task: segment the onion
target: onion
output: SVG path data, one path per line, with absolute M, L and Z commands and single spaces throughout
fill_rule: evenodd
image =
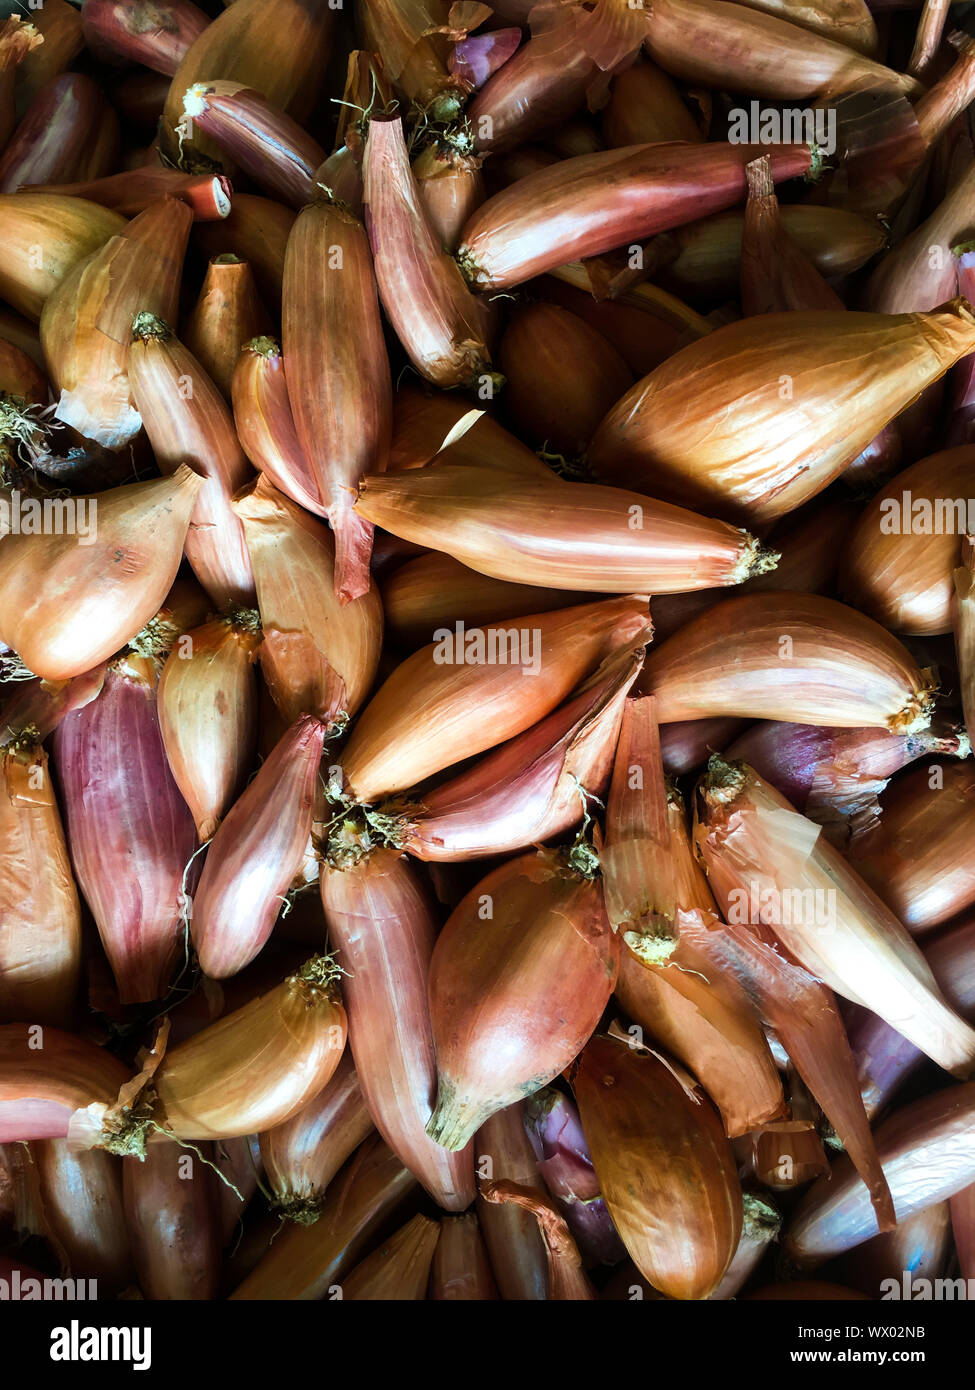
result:
M 84 42 L 80 12 L 65 0 L 46 0 L 43 8 L 32 12 L 32 25 L 41 32 L 43 42 L 39 48 L 32 48 L 22 63 L 18 77 L 18 101 L 30 102 L 50 79 L 71 67 L 74 59 L 82 50 Z
M 231 389 L 235 425 L 242 448 L 256 468 L 265 473 L 275 487 L 305 510 L 320 516 L 326 515 L 317 482 L 298 441 L 286 383 L 283 358 L 278 343 L 270 337 L 257 337 L 243 344 L 235 360 Z
M 416 1185 L 415 1179 L 377 1135 L 361 1147 L 337 1177 L 318 1221 L 311 1225 L 288 1224 L 274 1240 L 259 1263 L 230 1296 L 235 1301 L 311 1301 L 326 1297 L 365 1253 L 375 1232 L 389 1219 Z
M 469 36 L 455 43 L 448 59 L 448 70 L 470 90 L 478 90 L 507 61 L 518 48 L 522 39 L 521 28 L 503 28 L 477 35 Z
M 465 142 L 451 143 L 447 137 L 427 145 L 413 162 L 412 167 L 418 193 L 434 235 L 438 237 L 445 251 L 451 252 L 457 247 L 464 224 L 486 197 L 480 159 L 466 152 Z
M 200 843 L 210 839 L 238 794 L 251 767 L 256 740 L 258 689 L 253 663 L 261 639 L 253 610 L 239 610 L 229 618 L 215 619 L 181 636 L 169 656 L 159 681 L 158 700 L 160 728 L 170 768 L 195 821 Z
M 139 8 L 124 0 L 85 0 L 81 17 L 85 44 L 102 61 L 140 63 L 156 72 L 173 76 L 187 50 L 210 23 L 210 17 L 188 0 L 166 0 L 154 4 L 152 18 L 147 22 Z
M 716 1113 L 707 1099 L 687 1088 L 663 1059 L 614 1038 L 597 1035 L 583 1051 L 573 1085 L 601 1189 L 616 1227 L 640 1272 L 667 1298 L 706 1299 L 720 1283 L 734 1255 L 742 1230 L 742 1197 L 731 1150 Z
M 442 1218 L 440 1222 L 440 1234 L 433 1260 L 428 1298 L 435 1301 L 475 1301 L 496 1300 L 498 1295 L 484 1242 L 481 1235 L 477 1216 L 471 1212 L 463 1215 Z
M 892 1115 L 877 1131 L 877 1146 L 900 1222 L 963 1190 L 975 1180 L 975 1129 L 972 1122 L 975 1103 L 975 1084 L 956 1086 L 928 1095 Z M 845 1156 L 835 1164 L 832 1173 L 815 1184 L 793 1214 L 786 1231 L 784 1245 L 787 1254 L 805 1269 L 863 1243 L 876 1233 L 876 1220 L 862 1183 Z
M 0 940 L 0 1021 L 28 1020 L 34 1023 L 69 1026 L 76 1010 L 81 958 L 81 911 L 45 753 L 41 742 L 23 733 L 0 752 L 0 919 L 4 925 Z
M 704 139 L 701 130 L 671 79 L 655 65 L 644 58 L 615 76 L 609 101 L 602 115 L 602 133 L 608 147 L 619 148 L 639 144 L 682 140 L 698 143 Z
M 69 196 L 73 199 L 84 199 L 126 216 L 133 216 L 144 211 L 157 199 L 168 195 L 183 201 L 191 208 L 196 221 L 218 221 L 228 217 L 231 207 L 231 183 L 222 175 L 190 175 L 165 167 L 148 166 L 126 170 L 95 179 L 40 187 L 35 190 L 38 194 Z
M 385 1241 L 344 1278 L 341 1288 L 342 1301 L 418 1301 L 425 1300 L 431 1265 L 440 1235 L 439 1224 L 419 1214 Z
M 975 602 L 975 587 L 972 582 L 975 571 L 975 544 L 970 536 L 966 536 L 962 543 L 960 566 L 953 571 L 954 590 L 953 621 L 956 655 L 961 687 L 961 699 L 966 729 L 970 740 L 975 732 Z
M 439 771 L 519 734 L 550 712 L 613 650 L 624 642 L 650 635 L 645 599 L 621 597 L 522 620 L 539 672 L 526 680 L 522 664 L 441 664 L 435 659 L 438 643 L 421 649 L 399 665 L 362 712 L 343 751 L 341 763 L 347 787 L 359 802 L 369 802 L 412 786 Z M 474 629 L 464 636 L 464 651 L 475 651 L 477 641 L 487 642 L 492 630 Z
M 16 69 L 33 49 L 45 41 L 35 24 L 26 23 L 18 16 L 4 17 L 0 25 L 0 149 L 5 145 L 16 124 L 15 103 L 15 89 Z
M 501 1297 L 507 1301 L 545 1301 L 548 1296 L 548 1268 L 544 1244 L 535 1217 L 514 1205 L 495 1203 L 489 1197 L 482 1182 L 478 1190 L 477 1215 Z M 489 1176 L 491 1181 L 504 1180 L 538 1190 L 539 1170 L 525 1127 L 525 1105 L 518 1101 L 488 1118 L 475 1137 L 475 1166 L 480 1174 Z
M 90 256 L 73 267 L 46 299 L 41 316 L 41 339 L 53 383 L 60 396 L 54 416 L 108 449 L 117 450 L 133 440 L 143 422 L 133 400 L 127 369 L 133 319 L 141 311 L 172 320 L 176 307 L 182 262 L 192 217 L 188 205 L 172 197 L 158 199 Z
M 373 253 L 375 273 L 384 310 L 416 370 L 428 380 L 441 387 L 476 384 L 490 376 L 490 355 L 483 336 L 479 309 L 453 260 L 444 252 L 418 192 L 410 166 L 401 120 L 371 118 L 363 162 L 363 174 L 366 224 Z
M 36 728 L 40 741 L 46 739 L 66 714 L 91 702 L 101 690 L 105 675 L 105 665 L 101 664 L 91 670 L 64 682 L 50 682 L 37 679 L 21 682 L 0 708 L 0 749 L 21 742 L 29 726 Z
M 72 1276 L 97 1280 L 101 1293 L 110 1294 L 120 1291 L 130 1281 L 132 1265 L 122 1205 L 122 1176 L 118 1159 L 102 1150 L 73 1152 L 67 1139 L 49 1139 L 32 1143 L 24 1161 L 33 1166 L 42 1229 L 36 1233 L 46 1236 L 63 1254 Z
M 128 655 L 109 667 L 102 691 L 94 701 L 64 717 L 54 733 L 54 759 L 63 801 L 71 858 L 78 884 L 92 912 L 123 1003 L 156 1000 L 166 992 L 180 948 L 185 898 L 195 875 L 183 882 L 197 843 L 191 814 L 183 800 L 168 765 L 157 713 L 157 674 L 152 660 Z
M 339 1169 L 372 1132 L 373 1125 L 350 1053 L 347 1049 L 327 1085 L 291 1118 L 260 1135 L 260 1153 L 274 1199 L 274 1211 L 283 1218 L 303 1224 L 312 1224 L 318 1219 L 328 1188 Z
M 551 475 L 549 468 L 539 457 L 486 414 L 471 410 L 463 400 L 446 392 L 420 391 L 404 386 L 397 391 L 395 398 L 394 436 L 388 471 L 394 472 L 421 467 L 435 459 L 437 463 L 495 469 L 520 475 L 528 474 L 548 479 Z
M 345 835 L 340 831 L 321 868 L 321 901 L 338 964 L 347 977 L 343 991 L 349 1018 L 349 1042 L 362 1089 L 374 1123 L 384 1139 L 443 1210 L 463 1211 L 474 1199 L 473 1151 L 469 1148 L 454 1157 L 425 1134 L 436 1096 L 437 1068 L 426 982 L 438 924 L 416 870 L 393 849 L 369 850 L 352 826 Z
M 745 192 L 744 165 L 762 150 L 747 146 L 666 143 L 635 146 L 578 157 L 526 177 L 489 199 L 468 222 L 456 257 L 469 281 L 481 291 L 509 288 L 566 262 L 610 250 L 735 204 Z M 785 179 L 809 172 L 812 152 L 804 145 L 784 145 L 772 157 L 776 178 Z
M 52 1028 L 23 1023 L 0 1024 L 0 1143 L 67 1137 L 71 1117 L 93 1104 L 110 1105 L 129 1078 L 129 1070 L 111 1054 L 80 1037 Z
M 369 246 L 362 223 L 342 208 L 320 201 L 301 211 L 289 238 L 284 274 L 282 342 L 289 394 L 298 439 L 316 482 L 336 538 L 336 594 L 346 603 L 362 596 L 369 588 L 368 566 L 372 531 L 362 517 L 352 514 L 353 490 L 364 474 L 385 468 L 391 433 L 392 389 Z M 341 351 L 321 352 L 321 336 L 341 346 Z
M 752 1276 L 768 1250 L 769 1245 L 778 1239 L 783 1217 L 767 1198 L 743 1191 L 743 1227 L 738 1246 L 723 1278 L 710 1297 L 716 1302 L 735 1298 Z
M 554 1204 L 536 1188 L 525 1187 L 508 1180 L 497 1180 L 483 1184 L 481 1190 L 486 1202 L 512 1205 L 532 1213 L 544 1240 L 549 1268 L 549 1299 L 555 1301 L 574 1301 L 595 1300 L 597 1296 L 584 1272 L 581 1256 L 565 1221 Z
M 218 980 L 238 973 L 257 955 L 269 937 L 287 891 L 299 868 L 312 826 L 313 801 L 326 730 L 322 721 L 303 713 L 287 731 L 217 829 L 207 856 L 192 910 L 192 937 L 204 973 Z
M 672 776 L 680 776 L 694 771 L 704 763 L 712 751 L 725 747 L 748 723 L 737 719 L 717 718 L 706 718 L 696 720 L 680 721 L 664 725 L 661 730 L 661 752 L 665 771 Z
M 275 489 L 264 475 L 232 504 L 242 524 L 255 575 L 263 636 L 259 654 L 264 678 L 277 707 L 290 724 L 302 713 L 314 714 L 333 727 L 342 727 L 358 710 L 372 686 L 378 665 L 382 638 L 382 610 L 378 592 L 370 583 L 360 597 L 342 604 L 335 580 L 335 543 L 329 529 Z
M 758 521 L 772 521 L 825 488 L 918 393 L 973 348 L 975 318 L 964 300 L 954 300 L 927 314 L 878 315 L 823 311 L 762 315 L 728 325 L 677 353 L 626 394 L 599 426 L 590 449 L 590 462 L 599 477 L 640 487 L 651 485 L 656 495 Z
M 634 590 L 663 593 L 741 583 L 746 576 L 774 566 L 775 558 L 749 534 L 730 525 L 624 489 L 507 474 L 437 462 L 431 467 L 363 478 L 356 509 L 362 516 L 405 539 L 443 551 L 480 572 L 521 583 L 619 593 Z
M 878 44 L 877 28 L 869 7 L 863 0 L 829 0 L 811 7 L 803 0 L 747 0 L 748 8 L 779 17 L 810 31 L 845 45 L 870 58 L 876 57 Z
M 872 1009 L 940 1065 L 963 1077 L 975 1067 L 975 1034 L 947 1005 L 923 956 L 902 925 L 823 837 L 818 829 L 744 764 L 729 765 L 714 757 L 700 795 L 695 840 L 723 915 L 773 927 L 776 936 L 806 969 L 844 997 Z
M 880 815 L 860 835 L 855 835 L 847 853 L 857 871 L 914 935 L 921 935 L 975 904 L 975 863 L 972 858 L 972 832 L 975 825 L 975 768 L 970 761 L 920 765 L 896 780 L 882 799 Z
M 459 79 L 447 71 L 447 60 L 450 50 L 447 0 L 416 0 L 407 6 L 396 0 L 363 0 L 356 13 L 362 47 L 380 56 L 384 72 L 410 102 L 416 102 L 431 120 L 445 122 L 456 118 L 462 107 L 463 87 Z
M 744 595 L 717 604 L 649 653 L 640 685 L 657 697 L 660 722 L 729 716 L 857 728 L 885 726 L 895 733 L 910 734 L 926 729 L 932 702 L 931 673 L 919 670 L 905 648 L 878 624 L 838 602 L 813 595 L 773 592 Z M 733 666 L 728 661 L 729 643 L 735 653 Z
M 427 1132 L 446 1148 L 460 1149 L 490 1115 L 545 1085 L 575 1058 L 596 1025 L 615 983 L 619 950 L 603 909 L 599 886 L 576 871 L 556 851 L 544 850 L 518 857 L 489 874 L 458 905 L 438 938 L 430 969 L 430 1000 L 439 1076 L 438 1103 Z
M 24 118 L 0 155 L 0 193 L 15 193 L 20 187 L 95 179 L 110 172 L 118 157 L 119 127 L 117 118 L 96 84 L 85 75 L 67 73 L 56 78 L 33 101 Z
M 285 257 L 288 237 L 296 219 L 294 211 L 274 201 L 253 195 L 235 193 L 230 211 L 219 224 L 198 221 L 193 228 L 193 240 L 211 257 L 228 253 L 234 254 L 251 265 L 262 302 L 274 314 L 280 310 Z
M 949 1203 L 945 1201 L 926 1208 L 899 1222 L 893 1231 L 876 1235 L 842 1259 L 838 1271 L 847 1283 L 875 1299 L 889 1296 L 891 1279 L 903 1290 L 905 1273 L 910 1283 L 924 1279 L 941 1279 L 945 1273 L 951 1253 L 951 1222 Z
M 151 1146 L 142 1161 L 133 1157 L 122 1159 L 126 1222 L 142 1295 L 151 1300 L 212 1300 L 217 1296 L 221 1263 L 221 1229 L 215 1177 L 208 1164 L 212 1161 L 171 1142 Z
M 243 346 L 266 330 L 269 320 L 258 298 L 252 270 L 248 264 L 229 253 L 211 260 L 198 298 L 185 327 L 184 336 L 186 346 L 220 390 L 226 401 L 230 402 L 234 371 Z

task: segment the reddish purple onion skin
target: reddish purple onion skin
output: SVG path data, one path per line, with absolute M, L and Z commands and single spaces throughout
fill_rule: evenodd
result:
M 496 1281 L 502 1298 L 508 1301 L 546 1301 L 549 1295 L 548 1262 L 535 1215 L 512 1204 L 498 1204 L 487 1201 L 478 1193 L 477 1212 Z M 491 1173 L 490 1181 L 507 1180 L 531 1188 L 541 1187 L 535 1154 L 525 1128 L 524 1116 L 525 1102 L 518 1102 L 492 1115 L 476 1134 L 474 1142 L 475 1165 L 479 1173 Z
M 599 1264 L 614 1265 L 626 1258 L 626 1249 L 613 1223 L 600 1189 L 576 1107 L 572 1099 L 554 1087 L 545 1087 L 528 1098 L 525 1104 L 526 1129 L 536 1155 L 540 1174 L 567 1222 L 587 1266 Z
M 871 1119 L 884 1109 L 898 1089 L 926 1060 L 922 1053 L 874 1013 L 864 1009 L 857 1011 L 848 1031 L 865 1107 Z M 943 994 L 955 1011 L 970 1021 L 975 1021 L 975 917 L 944 930 L 930 943 L 925 942 L 925 957 Z
M 0 156 L 0 194 L 14 193 L 23 186 L 65 183 L 99 178 L 112 172 L 117 160 L 119 143 L 119 124 L 115 113 L 108 105 L 98 85 L 90 77 L 75 73 L 62 73 L 47 84 L 34 100 Z
M 900 1221 L 958 1193 L 975 1181 L 975 1083 L 969 1082 L 935 1092 L 892 1114 L 876 1131 L 877 1149 Z M 846 1154 L 805 1195 L 793 1215 L 783 1243 L 786 1256 L 805 1270 L 864 1243 L 877 1233 L 877 1222 L 865 1184 L 856 1174 Z
M 661 753 L 665 772 L 672 776 L 686 775 L 703 766 L 712 752 L 720 751 L 748 726 L 748 721 L 730 718 L 718 717 L 676 722 L 660 727 Z
M 905 1274 L 913 1280 L 942 1278 L 945 1274 L 951 1251 L 951 1224 L 949 1202 L 945 1201 L 929 1207 L 900 1222 L 894 1230 L 876 1235 L 843 1257 L 836 1270 L 836 1275 L 846 1285 L 859 1289 L 873 1299 L 884 1297 L 886 1281 L 894 1280 L 902 1288 Z
M 188 867 L 197 847 L 194 820 L 170 772 L 156 711 L 155 679 L 134 679 L 110 667 L 99 697 L 63 718 L 54 733 L 53 752 L 74 875 L 95 919 L 124 1004 L 155 1000 L 166 992 L 181 946 L 183 927 L 182 889 L 185 872 L 187 891 L 192 891 L 196 873 Z
M 448 59 L 448 70 L 472 91 L 482 88 L 488 81 L 512 56 L 521 44 L 522 32 L 520 28 L 500 28 L 483 34 L 469 35 L 455 44 Z

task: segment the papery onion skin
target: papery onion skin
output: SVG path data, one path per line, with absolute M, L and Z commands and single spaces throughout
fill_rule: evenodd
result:
M 274 702 L 289 723 L 303 713 L 311 713 L 330 724 L 341 723 L 342 716 L 355 716 L 372 686 L 379 663 L 383 626 L 382 602 L 373 583 L 358 599 L 343 603 L 335 589 L 335 542 L 327 526 L 280 493 L 264 475 L 232 504 L 241 521 L 255 574 L 264 639 L 259 654 L 263 675 Z
M 299 444 L 290 403 L 280 347 L 271 337 L 258 337 L 243 344 L 234 368 L 231 389 L 235 426 L 242 447 L 255 468 L 265 473 L 275 487 L 307 511 L 322 517 L 327 514 L 316 480 Z
M 637 144 L 681 140 L 698 143 L 705 138 L 672 80 L 658 67 L 643 57 L 615 77 L 608 103 L 602 114 L 601 129 L 608 148 L 619 148 Z
M 122 1205 L 122 1175 L 118 1158 L 101 1150 L 73 1151 L 67 1139 L 50 1139 L 33 1143 L 27 1161 L 34 1165 L 43 1220 L 64 1252 L 73 1276 L 96 1280 L 106 1296 L 119 1291 L 130 1281 L 132 1265 Z
M 23 187 L 97 178 L 110 172 L 118 157 L 119 133 L 118 120 L 99 88 L 91 79 L 81 74 L 67 73 L 55 78 L 36 98 L 0 156 L 0 193 L 14 193 Z
M 204 973 L 215 980 L 235 975 L 254 959 L 269 937 L 285 896 L 298 870 L 311 830 L 314 797 L 326 731 L 322 721 L 304 714 L 286 732 L 221 823 L 210 845 L 194 902 L 191 924 L 192 938 Z
M 438 1103 L 427 1132 L 445 1147 L 459 1150 L 490 1115 L 545 1085 L 578 1055 L 597 1023 L 616 980 L 619 946 L 606 917 L 599 886 L 571 870 L 555 851 L 545 850 L 519 857 L 489 874 L 458 905 L 438 938 L 429 972 L 430 1003 L 439 1075 Z
M 413 786 L 434 773 L 516 735 L 549 713 L 618 644 L 650 633 L 645 599 L 621 598 L 522 619 L 519 629 L 537 633 L 538 675 L 526 679 L 521 667 L 500 665 L 438 664 L 434 659 L 435 646 L 422 647 L 395 670 L 359 716 L 340 759 L 346 782 L 355 799 L 366 803 Z
M 218 221 L 228 217 L 231 207 L 231 183 L 225 176 L 184 174 L 166 167 L 145 166 L 135 169 L 129 169 L 94 180 L 38 187 L 35 192 L 87 200 L 125 216 L 134 216 L 146 210 L 154 200 L 169 195 L 181 200 L 191 208 L 196 221 Z
M 345 865 L 338 850 L 321 869 L 321 898 L 331 943 L 346 977 L 343 992 L 349 1020 L 349 1044 L 370 1113 L 384 1139 L 444 1211 L 463 1211 L 475 1196 L 472 1148 L 453 1156 L 424 1132 L 436 1100 L 437 1068 L 426 980 L 438 927 L 427 893 L 414 867 L 394 849 L 377 849 L 357 859 L 353 848 Z
M 414 161 L 412 166 L 418 192 L 432 229 L 446 251 L 451 252 L 456 248 L 464 225 L 486 196 L 480 159 L 461 152 L 450 145 L 434 142 L 427 146 Z
M 245 624 L 238 620 L 215 619 L 181 636 L 168 657 L 159 682 L 157 697 L 161 732 L 171 770 L 193 816 L 201 844 L 211 838 L 242 787 L 252 762 L 256 740 L 258 690 L 253 661 L 261 638 L 252 621 Z
M 24 1023 L 0 1024 L 0 1141 L 4 1143 L 66 1137 L 72 1114 L 94 1103 L 113 1104 L 120 1087 L 131 1077 L 128 1069 L 113 1055 L 78 1036 L 55 1029 Z
M 479 1187 L 477 1205 L 477 1215 L 501 1298 L 507 1301 L 545 1301 L 548 1295 L 548 1272 L 544 1246 L 534 1216 L 514 1206 L 489 1203 Z M 538 1187 L 539 1169 L 525 1127 L 524 1103 L 518 1101 L 489 1117 L 474 1138 L 475 1167 L 482 1173 L 489 1169 L 493 1180 L 506 1179 L 528 1187 Z
M 126 221 L 119 214 L 90 201 L 54 194 L 28 192 L 0 197 L 0 226 L 5 248 L 3 264 L 0 268 L 0 291 L 5 302 L 35 322 L 39 321 L 44 304 L 56 288 L 76 265 L 85 260 L 123 230 Z M 39 266 L 33 247 L 44 246 L 44 253 Z
M 975 1128 L 972 1123 L 975 1100 L 975 1084 L 971 1083 L 932 1093 L 892 1114 L 877 1130 L 877 1146 L 900 1221 L 969 1187 L 975 1174 Z M 803 1268 L 811 1268 L 836 1255 L 863 1243 L 876 1233 L 876 1221 L 864 1187 L 845 1156 L 838 1161 L 829 1177 L 820 1180 L 803 1198 L 788 1224 L 783 1245 L 787 1255 Z
M 0 636 L 35 674 L 50 680 L 65 680 L 81 675 L 115 653 L 141 629 L 160 608 L 178 571 L 186 530 L 203 480 L 183 465 L 170 478 L 116 487 L 93 498 L 86 498 L 88 534 L 47 535 L 7 535 L 0 546 Z
M 425 468 L 364 478 L 355 509 L 368 520 L 407 540 L 445 551 L 468 566 L 493 577 L 550 587 L 610 593 L 637 591 L 663 593 L 736 584 L 775 563 L 750 534 L 723 522 L 620 488 L 542 478 L 534 479 L 438 462 Z
M 971 761 L 951 761 L 918 766 L 896 780 L 882 797 L 880 814 L 862 834 L 854 837 L 848 850 L 849 861 L 914 935 L 922 935 L 975 904 L 975 862 L 972 857 L 972 838 L 975 828 L 975 768 Z
M 583 1052 L 574 1080 L 575 1096 L 601 1188 L 616 1227 L 640 1271 L 666 1296 L 681 1300 L 706 1299 L 718 1285 L 734 1255 L 742 1229 L 742 1196 L 732 1154 L 716 1112 L 705 1098 L 693 1098 L 662 1059 L 615 1039 L 597 1035 Z
M 926 314 L 877 315 L 843 311 L 805 311 L 755 316 L 726 326 L 675 354 L 623 397 L 601 423 L 590 446 L 589 458 L 597 477 L 651 490 L 655 495 L 757 522 L 770 522 L 820 492 L 866 448 L 883 427 L 975 345 L 975 316 L 965 300 L 956 299 Z M 854 415 L 845 408 L 846 401 L 857 403 Z
M 322 981 L 335 976 L 317 957 L 274 989 L 214 1023 L 167 1054 L 152 1083 L 159 1099 L 152 1118 L 169 1134 L 179 1139 L 218 1139 L 258 1133 L 292 1117 L 329 1082 L 345 1047 L 346 1017 L 333 985 Z
M 70 853 L 78 884 L 92 912 L 124 1003 L 158 999 L 165 993 L 182 946 L 184 891 L 189 891 L 196 876 L 186 872 L 197 845 L 192 816 L 177 788 L 167 761 L 157 714 L 156 672 L 151 661 L 130 656 L 110 669 L 98 699 L 63 718 L 54 734 L 54 762 L 61 790 Z
M 433 1259 L 428 1297 L 434 1301 L 491 1301 L 499 1298 L 478 1218 L 473 1211 L 463 1215 L 440 1218 L 440 1236 Z
M 192 239 L 210 256 L 232 253 L 251 265 L 262 302 L 273 315 L 280 312 L 285 257 L 288 238 L 296 218 L 293 210 L 273 200 L 249 194 L 235 193 L 229 215 L 218 223 L 195 223 Z
M 340 1168 L 373 1131 L 373 1125 L 352 1059 L 351 1049 L 346 1049 L 329 1083 L 291 1118 L 260 1134 L 260 1151 L 268 1183 L 274 1196 L 276 1210 L 285 1218 L 309 1225 L 318 1218 L 327 1189 Z
M 210 23 L 210 17 L 188 0 L 167 0 L 153 6 L 151 21 L 147 23 L 140 8 L 122 0 L 85 0 L 81 16 L 85 41 L 91 51 L 102 60 L 138 63 L 167 76 L 173 76 L 190 45 Z
M 150 1145 L 143 1161 L 133 1157 L 122 1159 L 126 1219 L 140 1287 L 145 1298 L 152 1300 L 211 1300 L 217 1297 L 221 1264 L 221 1229 L 215 1184 L 219 1181 L 207 1165 L 213 1158 L 203 1158 L 173 1142 Z
M 232 1301 L 311 1301 L 323 1299 L 367 1250 L 372 1235 L 402 1204 L 418 1185 L 415 1179 L 378 1136 L 363 1145 L 336 1178 L 319 1220 L 308 1226 L 289 1223 L 269 1247 L 263 1258 L 230 1296 Z
M 385 1241 L 342 1280 L 342 1301 L 420 1301 L 425 1299 L 432 1261 L 440 1235 L 439 1223 L 419 1214 Z
M 434 120 L 449 120 L 457 116 L 462 106 L 464 87 L 460 79 L 448 72 L 447 59 L 451 46 L 445 35 L 437 30 L 448 24 L 449 10 L 446 0 L 425 0 L 406 6 L 395 0 L 364 0 L 357 11 L 358 31 L 364 48 L 379 55 L 388 77 L 408 99 L 427 109 L 427 115 Z
M 598 1296 L 584 1271 L 581 1255 L 564 1218 L 550 1198 L 537 1187 L 523 1185 L 503 1179 L 482 1183 L 481 1194 L 488 1204 L 512 1205 L 532 1213 L 545 1245 L 549 1270 L 549 1299 L 555 1301 L 593 1301 Z
M 467 223 L 457 256 L 470 282 L 483 292 L 510 288 L 569 261 L 606 252 L 735 204 L 745 195 L 744 164 L 765 151 L 753 146 L 667 143 L 628 147 L 570 159 L 526 177 L 489 199 Z M 810 172 L 811 152 L 805 145 L 783 145 L 774 152 L 773 165 L 777 178 L 789 178 Z
M 258 297 L 252 269 L 247 262 L 229 254 L 211 259 L 198 299 L 182 333 L 187 347 L 218 387 L 227 402 L 231 401 L 234 371 L 243 346 L 266 331 L 270 321 Z

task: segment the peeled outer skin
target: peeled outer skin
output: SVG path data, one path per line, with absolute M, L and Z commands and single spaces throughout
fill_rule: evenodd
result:
M 703 1300 L 718 1286 L 737 1248 L 743 1224 L 742 1196 L 732 1151 L 716 1112 L 706 1098 L 690 1096 L 670 1068 L 655 1054 L 637 1051 L 625 1042 L 598 1035 L 583 1052 L 573 1086 L 600 1187 L 617 1229 L 642 1274 L 667 1297 L 684 1300 Z
M 962 1191 L 975 1180 L 975 1082 L 935 1092 L 898 1111 L 877 1128 L 877 1147 L 900 1221 Z M 867 1191 L 845 1154 L 834 1164 L 831 1174 L 817 1182 L 805 1195 L 791 1219 L 784 1241 L 785 1252 L 803 1268 L 812 1268 L 876 1235 L 877 1225 Z

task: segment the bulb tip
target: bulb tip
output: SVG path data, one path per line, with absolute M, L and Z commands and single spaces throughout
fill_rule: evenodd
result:
M 707 770 L 703 783 L 703 793 L 708 806 L 726 805 L 736 800 L 744 788 L 747 778 L 744 764 L 726 760 L 718 754 L 712 754 L 709 759 Z

